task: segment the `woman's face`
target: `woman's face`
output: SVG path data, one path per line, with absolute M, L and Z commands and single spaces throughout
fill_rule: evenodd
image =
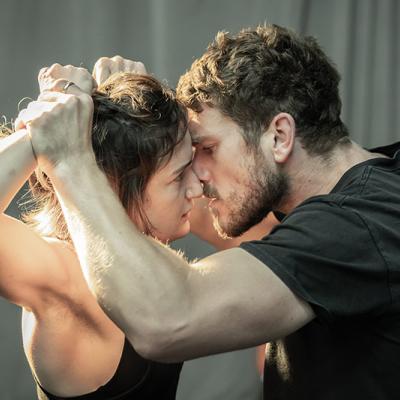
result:
M 192 170 L 193 147 L 189 133 L 187 132 L 183 140 L 177 145 L 171 158 L 167 163 L 161 166 L 150 179 L 145 190 L 143 210 L 153 228 L 152 235 L 163 242 L 172 241 L 181 237 L 189 233 L 190 229 L 189 214 L 193 206 L 193 199 L 202 195 L 202 186 L 199 180 Z

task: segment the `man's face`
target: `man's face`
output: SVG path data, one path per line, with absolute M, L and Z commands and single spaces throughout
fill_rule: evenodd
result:
M 194 170 L 204 185 L 204 195 L 210 198 L 210 208 L 215 218 L 215 227 L 222 236 L 237 237 L 263 219 L 271 209 L 277 205 L 286 193 L 288 186 L 288 180 L 285 174 L 279 171 L 274 161 L 267 158 L 261 150 L 250 150 L 246 145 L 242 136 L 240 127 L 231 119 L 223 114 L 217 109 L 204 105 L 202 112 L 189 111 L 190 120 L 189 125 L 193 143 L 196 149 L 193 165 Z

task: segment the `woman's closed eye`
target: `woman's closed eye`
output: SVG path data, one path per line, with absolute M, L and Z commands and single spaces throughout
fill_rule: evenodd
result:
M 174 180 L 174 182 L 181 182 L 183 180 L 185 173 L 186 170 L 184 170 L 184 171 L 177 175 L 177 176 Z

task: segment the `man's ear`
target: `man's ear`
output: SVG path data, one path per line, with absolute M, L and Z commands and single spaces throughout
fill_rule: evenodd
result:
M 290 114 L 282 112 L 274 116 L 269 126 L 268 131 L 273 134 L 274 144 L 273 142 L 272 152 L 276 163 L 285 163 L 293 150 L 295 137 L 295 122 L 293 118 Z

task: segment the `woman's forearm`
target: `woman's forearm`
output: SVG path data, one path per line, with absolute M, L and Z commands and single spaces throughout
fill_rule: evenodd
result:
M 12 200 L 15 195 L 25 182 L 36 167 L 37 163 L 33 154 L 29 136 L 25 130 L 20 130 L 4 138 L 0 139 L 0 211 L 4 212 Z

